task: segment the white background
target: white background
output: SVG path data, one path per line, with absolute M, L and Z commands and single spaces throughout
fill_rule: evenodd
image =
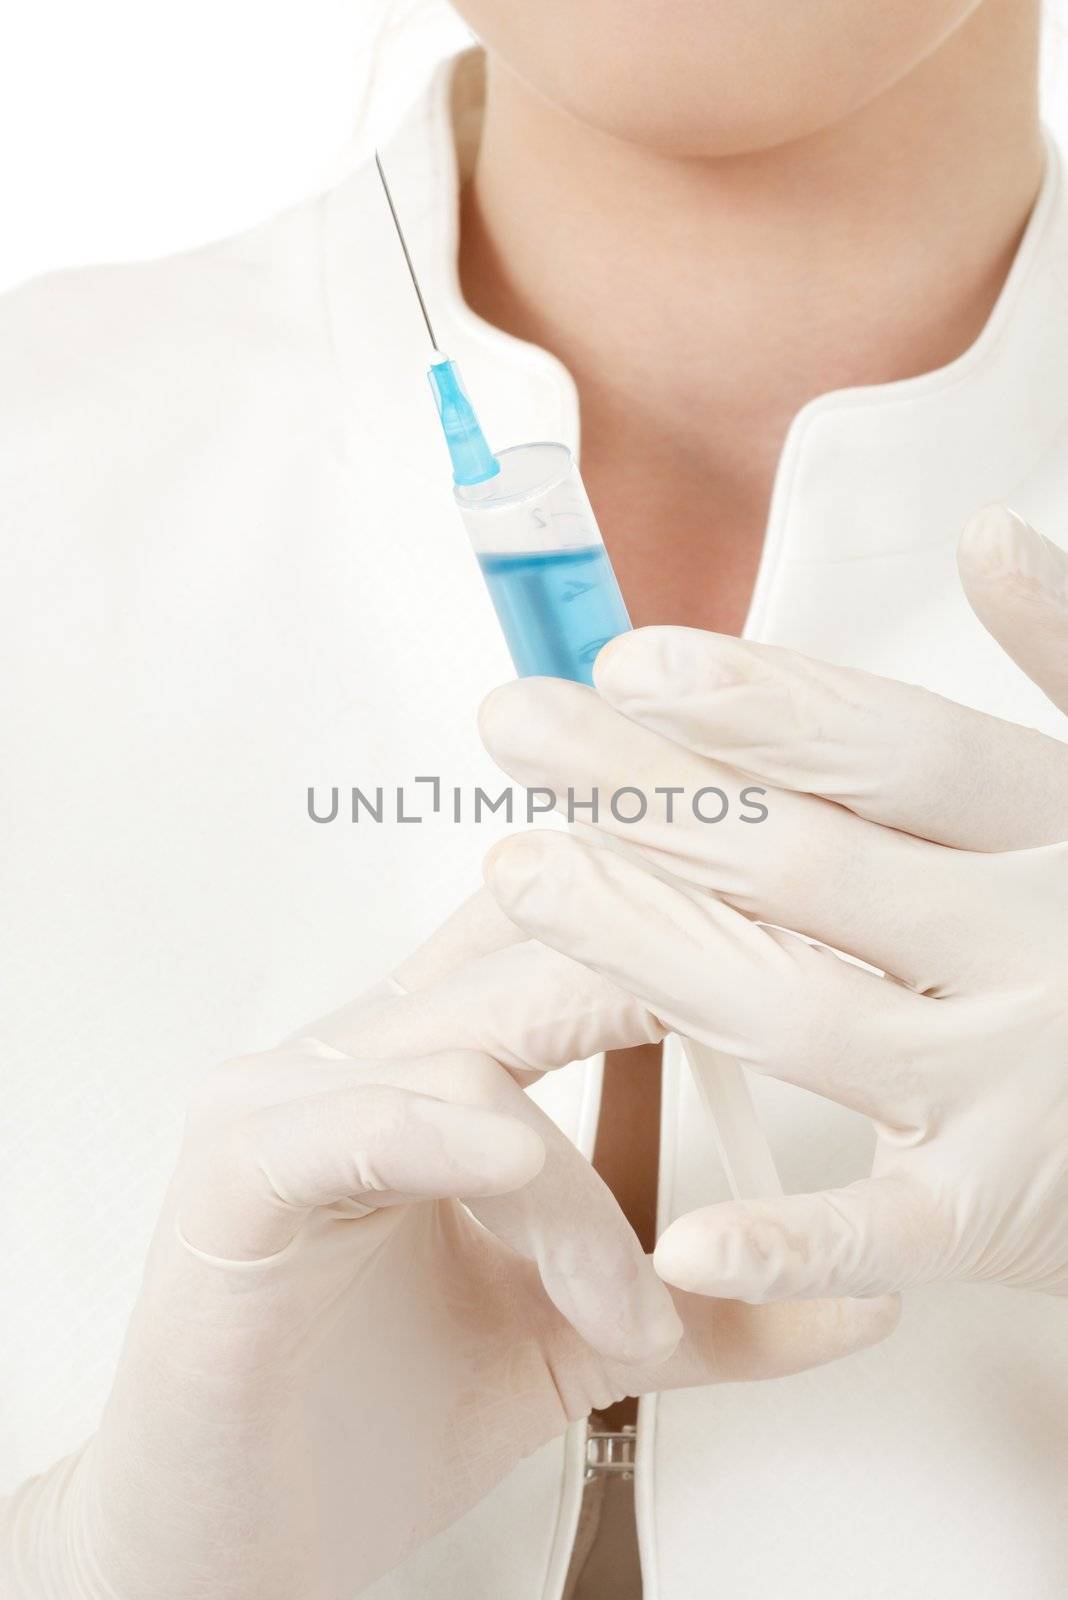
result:
M 389 128 L 439 56 L 465 40 L 467 33 L 442 0 L 167 0 L 16 0 L 6 13 L 0 57 L 0 289 L 49 268 L 159 255 L 241 230 L 332 181 Z M 1068 0 L 1057 0 L 1047 27 L 1046 115 L 1068 144 Z
M 412 99 L 437 59 L 471 37 L 443 0 L 14 0 L 6 9 L 0 47 L 0 289 L 51 268 L 164 254 L 242 230 L 337 179 L 384 132 Z

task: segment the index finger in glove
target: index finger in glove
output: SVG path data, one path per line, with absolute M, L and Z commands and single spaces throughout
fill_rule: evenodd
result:
M 1068 837 L 1068 750 L 1057 739 L 970 709 L 921 688 L 861 671 L 834 666 L 781 648 L 689 629 L 657 627 L 620 637 L 599 656 L 594 675 L 600 695 L 627 717 L 696 752 L 725 763 L 762 782 L 830 799 L 864 818 L 953 847 L 981 852 L 1041 846 Z
M 440 982 L 472 961 L 521 940 L 526 937 L 510 923 L 483 887 L 463 901 L 401 965 L 385 978 L 343 1006 L 307 1025 L 287 1042 L 317 1041 L 350 1054 L 376 1054 L 375 1048 L 359 1048 L 364 1031 L 371 1021 L 387 1013 L 396 999 Z M 424 1054 L 459 1045 L 448 1033 L 424 1033 L 425 1043 L 398 1050 L 384 1049 L 383 1054 Z
M 533 1081 L 543 1073 L 603 1051 L 659 1041 L 666 1031 L 642 1003 L 607 979 L 541 943 L 524 936 L 521 942 L 494 951 L 412 994 L 400 995 L 365 1019 L 357 1029 L 336 1033 L 333 1040 L 351 1052 L 388 1058 L 432 1052 L 445 1046 L 483 1051 L 508 1068 L 520 1083 Z
M 543 1073 L 607 1050 L 660 1041 L 665 1031 L 638 1001 L 581 965 L 531 939 L 508 919 L 484 886 L 467 900 L 386 980 L 364 996 L 313 1024 L 301 1034 L 354 1057 L 392 1059 L 428 1055 L 448 1049 L 481 1051 L 506 1066 L 521 1084 L 534 1081 Z
M 462 969 L 468 963 L 521 941 L 525 936 L 507 918 L 484 887 L 480 887 L 457 907 L 412 954 L 393 970 L 392 979 L 397 988 L 405 993 L 417 992 L 439 982 Z

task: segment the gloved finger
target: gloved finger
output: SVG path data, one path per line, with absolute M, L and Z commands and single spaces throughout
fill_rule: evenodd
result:
M 515 1083 L 501 1072 L 497 1104 L 536 1131 L 545 1151 L 544 1165 L 533 1181 L 507 1194 L 467 1201 L 468 1209 L 500 1239 L 537 1264 L 546 1293 L 585 1342 L 610 1359 L 628 1362 L 656 1362 L 664 1359 L 677 1347 L 682 1330 L 670 1297 L 608 1186 L 572 1143 Z
M 737 1300 L 714 1299 L 677 1290 L 674 1298 L 685 1332 L 677 1351 L 667 1362 L 655 1367 L 609 1369 L 614 1393 L 637 1394 L 710 1383 L 746 1381 L 785 1376 L 834 1361 L 875 1345 L 894 1331 L 900 1318 L 900 1300 L 895 1296 L 880 1296 L 867 1299 L 831 1299 L 750 1304 Z
M 495 690 L 482 707 L 483 739 L 499 764 L 520 783 L 553 789 L 560 810 L 566 808 L 569 786 L 576 798 L 598 791 L 600 831 L 625 842 L 682 879 L 708 888 L 750 917 L 799 931 L 924 989 L 952 985 L 962 914 L 983 929 L 984 890 L 974 871 L 977 859 L 866 821 L 842 807 L 806 794 L 770 789 L 763 803 L 768 813 L 759 824 L 747 825 L 737 807 L 717 822 L 723 807 L 713 800 L 711 811 L 695 808 L 692 797 L 715 788 L 729 799 L 739 793 L 738 774 L 625 718 L 587 687 L 557 680 L 527 678 Z M 666 787 L 680 791 L 671 816 L 655 796 Z M 632 793 L 625 809 L 611 806 L 610 797 L 629 787 Z M 632 795 L 646 797 L 644 814 Z
M 518 1084 L 532 1081 L 545 1072 L 604 1050 L 662 1039 L 665 1030 L 640 1003 L 596 974 L 522 935 L 483 887 L 394 976 L 413 990 L 361 1020 L 359 1029 L 335 1031 L 332 1041 L 359 1054 L 385 1058 L 453 1049 L 479 1052 L 508 1068 Z M 537 1264 L 546 1293 L 587 1344 L 612 1359 L 658 1359 L 675 1348 L 682 1330 L 650 1261 L 608 1187 L 560 1130 L 502 1074 L 495 1093 L 509 1097 L 511 1114 L 534 1125 L 546 1149 L 545 1167 L 534 1182 L 502 1198 L 469 1203 L 469 1209 L 490 1231 Z
M 586 1343 L 613 1360 L 662 1359 L 676 1347 L 682 1330 L 669 1295 L 609 1188 L 564 1134 L 494 1060 L 471 1052 L 451 1051 L 433 1059 L 393 1063 L 390 1069 L 392 1083 L 459 1098 L 462 1104 L 481 1104 L 529 1128 L 544 1152 L 543 1166 L 525 1185 L 464 1197 L 469 1210 L 495 1235 L 537 1265 L 545 1292 Z
M 690 1292 L 754 1303 L 831 1296 L 872 1296 L 895 1292 L 935 1277 L 940 1254 L 948 1245 L 947 1231 L 929 1197 L 917 1184 L 895 1175 L 868 1179 L 840 1189 L 762 1201 L 730 1201 L 697 1210 L 678 1219 L 661 1235 L 653 1259 L 664 1280 Z
M 661 1040 L 666 1030 L 639 1001 L 604 978 L 549 947 L 516 933 L 521 942 L 497 949 L 409 995 L 399 996 L 353 1028 L 334 1027 L 329 1042 L 354 1053 L 383 1058 L 429 1054 L 446 1046 L 483 1052 L 506 1066 L 520 1083 L 529 1083 L 544 1073 L 601 1052 Z
M 505 916 L 483 886 L 454 909 L 450 915 L 392 974 L 393 983 L 404 993 L 416 992 L 440 982 L 472 961 L 520 941 L 524 936 Z
M 792 651 L 692 629 L 656 626 L 622 636 L 600 652 L 594 673 L 599 694 L 625 716 L 690 749 L 740 770 L 760 783 L 825 797 L 865 818 L 956 848 L 986 852 L 1033 847 L 1068 837 L 1068 748 L 1057 739 L 963 706 L 918 687 L 810 658 Z M 978 535 L 967 534 L 960 551 L 965 585 L 992 632 L 1008 630 L 1007 648 L 1020 659 L 1022 623 L 1002 588 L 978 562 Z M 1068 610 L 1061 616 L 1060 655 L 1068 694 Z M 1049 649 L 1048 679 L 1055 652 Z
M 664 1030 L 640 1003 L 599 976 L 530 939 L 506 918 L 485 886 L 465 903 L 386 983 L 305 1029 L 291 1043 L 308 1045 L 315 1041 L 354 1057 L 389 1060 L 433 1054 L 448 1048 L 485 1052 L 506 1067 L 520 1083 L 530 1084 L 544 1073 L 600 1052 L 663 1039 Z
M 968 602 L 988 631 L 1059 709 L 1068 713 L 1068 555 L 1007 508 L 994 504 L 977 513 L 964 528 L 957 554 L 958 567 Z M 1057 837 L 1068 836 L 1066 828 Z
M 464 964 L 520 940 L 523 936 L 509 923 L 485 889 L 481 888 L 461 904 L 395 971 L 338 1009 L 311 1022 L 286 1041 L 290 1046 L 318 1042 L 347 1053 L 374 1055 L 376 1048 L 363 1048 L 360 1043 L 364 1030 L 373 1020 L 387 1015 L 397 998 L 420 990 L 463 968 Z M 395 1052 L 406 1055 L 428 1053 L 458 1045 L 459 1041 L 445 1034 Z
M 652 874 L 634 860 L 556 832 L 530 832 L 500 842 L 485 862 L 486 881 L 510 917 L 537 937 L 632 992 L 666 1025 L 762 1072 L 796 1084 L 859 1111 L 904 1134 L 921 1127 L 926 1101 L 923 1058 L 916 1041 L 935 1037 L 928 1021 L 936 1004 L 797 938 L 760 926 L 711 896 Z
M 247 1193 L 248 1153 L 263 1147 L 247 1138 L 250 1126 L 261 1139 L 264 1125 L 280 1145 L 270 1168 L 274 1176 L 298 1162 L 312 1174 L 302 1182 L 291 1176 L 285 1194 L 307 1198 L 316 1173 L 315 1107 L 327 1114 L 356 1089 L 383 1090 L 490 1112 L 528 1130 L 538 1147 L 542 1165 L 525 1182 L 468 1190 L 439 1185 L 438 1175 L 448 1169 L 450 1150 L 442 1139 L 435 1146 L 426 1173 L 419 1175 L 422 1144 L 375 1168 L 380 1183 L 311 1203 L 341 1205 L 343 1213 L 360 1215 L 365 1206 L 390 1206 L 418 1198 L 459 1197 L 488 1229 L 537 1266 L 546 1293 L 587 1344 L 614 1359 L 662 1358 L 675 1346 L 681 1331 L 668 1293 L 608 1187 L 568 1139 L 498 1063 L 482 1053 L 453 1049 L 419 1059 L 357 1061 L 318 1042 L 303 1050 L 278 1051 L 229 1063 L 206 1077 L 191 1115 L 194 1148 L 207 1152 L 197 1163 L 182 1212 L 194 1205 L 200 1233 L 207 1233 L 212 1217 L 227 1215 L 226 1198 L 237 1173 L 239 1197 Z M 313 1119 L 306 1139 L 289 1141 L 290 1119 Z M 234 1139 L 208 1141 L 203 1129 L 220 1126 L 238 1130 Z M 335 1151 L 336 1128 L 323 1131 L 324 1152 Z M 292 1236 L 306 1212 L 283 1216 Z M 336 1167 L 329 1166 L 316 1194 L 325 1195 Z M 404 1181 L 408 1161 L 416 1164 L 416 1181 Z M 253 1198 L 262 1200 L 262 1186 L 253 1185 Z M 398 1122 L 397 1138 L 409 1137 Z M 362 1147 L 354 1140 L 351 1161 Z M 350 1166 L 341 1166 L 346 1184 Z
M 520 1082 L 602 1050 L 662 1038 L 664 1031 L 634 998 L 614 990 L 601 978 L 524 938 L 483 888 L 465 902 L 398 971 L 375 991 L 314 1024 L 300 1042 L 340 1052 L 344 1057 L 389 1061 L 395 1082 L 412 1056 L 442 1057 L 437 1052 L 473 1051 L 492 1059 L 498 1078 L 516 1093 L 508 1110 L 521 1121 L 533 1122 L 547 1150 L 547 1172 L 506 1204 L 471 1203 L 469 1209 L 492 1231 L 538 1265 L 545 1291 L 590 1346 L 610 1356 L 663 1354 L 678 1342 L 679 1328 L 665 1290 L 611 1192 L 575 1148 L 495 1064 L 503 1063 Z M 428 1088 L 445 1092 L 445 1067 Z
M 670 1297 L 609 1187 L 556 1125 L 495 1061 L 471 1052 L 452 1052 L 427 1061 L 394 1063 L 390 1069 L 393 1082 L 462 1097 L 463 1103 L 481 1103 L 526 1125 L 537 1136 L 545 1153 L 542 1168 L 527 1184 L 493 1196 L 466 1199 L 467 1208 L 495 1235 L 537 1265 L 545 1292 L 587 1344 L 613 1360 L 663 1360 L 676 1346 L 682 1331 Z
M 346 1200 L 374 1208 L 387 1198 L 472 1198 L 523 1187 L 541 1170 L 546 1154 L 538 1133 L 518 1119 L 486 1106 L 459 1104 L 391 1085 L 366 1083 L 253 1110 L 231 1121 L 184 1187 L 178 1223 L 185 1242 L 204 1253 L 230 1260 L 257 1260 L 279 1253 L 293 1240 L 311 1210 Z

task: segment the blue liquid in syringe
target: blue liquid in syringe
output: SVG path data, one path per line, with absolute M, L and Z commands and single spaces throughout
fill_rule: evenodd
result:
M 600 647 L 632 626 L 604 545 L 598 544 L 576 548 L 509 554 L 498 553 L 480 554 L 478 559 L 519 676 L 554 676 L 592 685 L 592 667 Z

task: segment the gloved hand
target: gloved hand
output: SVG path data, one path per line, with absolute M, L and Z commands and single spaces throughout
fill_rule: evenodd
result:
M 701 824 L 681 798 L 671 825 L 659 813 L 627 826 L 602 811 L 602 831 L 635 847 L 652 867 L 560 834 L 523 834 L 498 846 L 487 863 L 487 880 L 510 920 L 637 995 L 661 1021 L 750 1065 L 871 1116 L 878 1138 L 872 1177 L 830 1192 L 712 1206 L 677 1220 L 661 1237 L 654 1260 L 666 1280 L 689 1290 L 757 1302 L 818 1294 L 867 1295 L 948 1278 L 984 1279 L 1061 1294 L 1068 1292 L 1068 745 L 911 687 L 699 631 L 657 628 L 622 637 L 601 653 L 594 676 L 601 696 L 571 685 L 534 681 L 497 690 L 484 707 L 484 737 L 500 764 L 516 779 L 586 796 L 591 789 L 718 786 L 731 794 L 755 778 L 766 787 L 766 821 Z M 993 507 L 970 523 L 959 550 L 962 579 L 977 614 L 1062 709 L 1068 710 L 1068 559 L 1008 513 Z M 841 951 L 891 976 L 839 959 Z
M 596 1406 L 657 1386 L 772 1376 L 832 1358 L 881 1337 L 895 1322 L 896 1303 L 751 1308 L 675 1296 L 686 1332 L 673 1305 L 603 1183 L 505 1071 L 484 1055 L 442 1048 L 420 1060 L 361 1061 L 314 1034 L 212 1073 L 191 1108 L 182 1156 L 157 1231 L 113 1390 L 98 1433 L 82 1451 L 24 1487 L 0 1515 L 0 1592 L 21 1600 L 334 1600 L 352 1595 L 473 1504 L 521 1458 Z M 515 933 L 481 899 L 410 962 L 405 979 L 444 986 Z M 388 1033 L 391 999 L 375 995 L 322 1026 L 359 1044 L 361 1014 Z M 519 1031 L 534 1035 L 520 1015 L 543 1007 L 546 995 L 524 990 L 510 998 Z

